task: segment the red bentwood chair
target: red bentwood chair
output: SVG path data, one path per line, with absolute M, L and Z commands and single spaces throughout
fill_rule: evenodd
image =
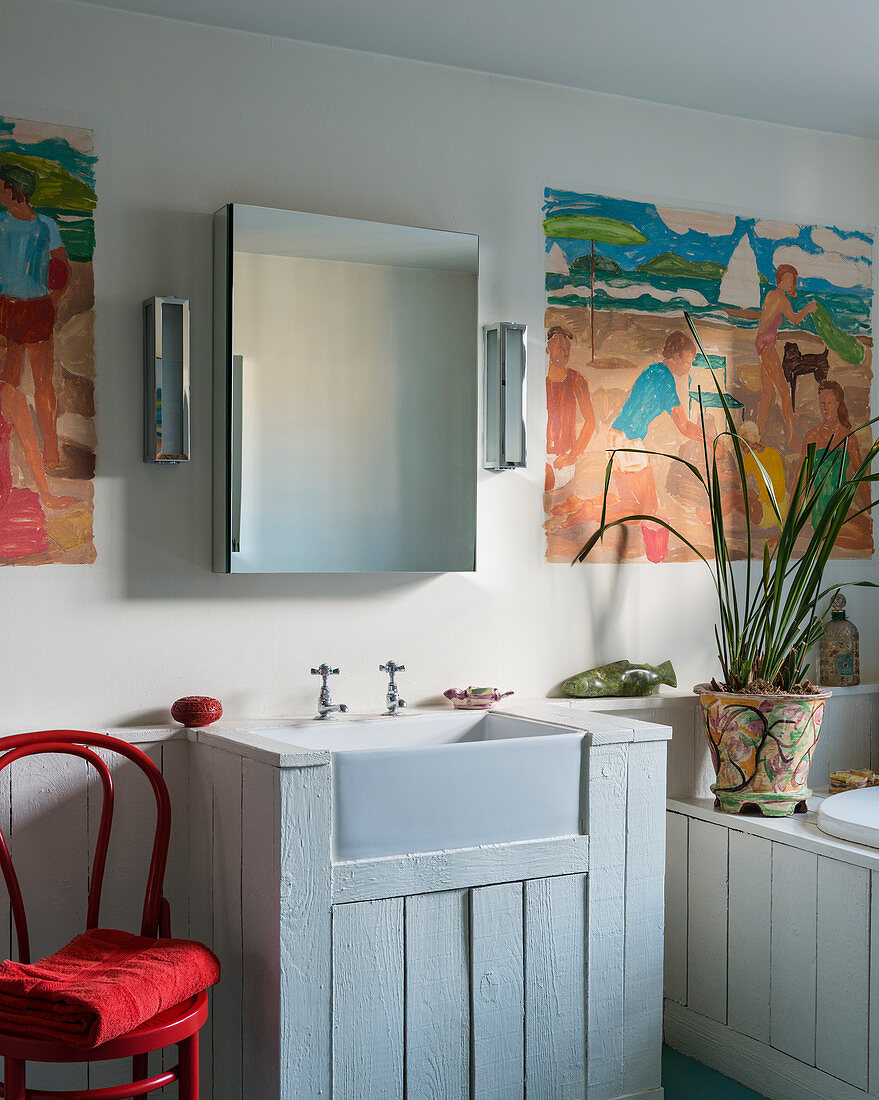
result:
M 203 992 L 161 1013 L 127 1033 L 93 1048 L 85 1049 L 57 1041 L 25 1038 L 0 1031 L 0 1055 L 4 1062 L 4 1080 L 0 1094 L 7 1100 L 123 1100 L 143 1096 L 178 1080 L 180 1100 L 198 1100 L 198 1033 L 208 1017 L 207 995 Z M 86 929 L 97 928 L 105 864 L 113 815 L 114 794 L 112 779 L 106 763 L 89 746 L 112 750 L 134 762 L 147 775 L 157 802 L 157 821 L 147 882 L 140 935 L 158 938 L 170 936 L 170 907 L 162 892 L 170 835 L 170 800 L 162 774 L 149 757 L 135 747 L 106 735 L 70 730 L 49 730 L 0 738 L 0 771 L 15 760 L 35 754 L 56 753 L 80 757 L 97 769 L 103 792 L 102 810 L 89 890 Z M 64 1063 L 101 1061 L 129 1057 L 133 1059 L 133 1081 L 116 1086 L 85 1090 L 43 1091 L 24 1087 L 27 1061 Z M 27 924 L 21 892 L 4 836 L 0 828 L 0 865 L 8 890 L 17 939 L 19 962 L 30 962 Z M 180 1059 L 177 1067 L 149 1077 L 147 1063 L 148 1053 L 177 1043 Z

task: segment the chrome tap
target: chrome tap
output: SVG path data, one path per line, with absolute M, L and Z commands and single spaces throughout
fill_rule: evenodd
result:
M 346 713 L 349 708 L 342 703 L 337 705 L 332 703 L 327 682 L 329 676 L 339 674 L 339 668 L 332 668 L 323 662 L 318 668 L 311 668 L 311 674 L 322 676 L 322 683 L 319 698 L 317 719 L 326 719 L 334 712 Z
M 379 671 L 386 672 L 389 674 L 389 682 L 386 697 L 387 710 L 385 713 L 389 715 L 397 715 L 399 708 L 406 708 L 406 702 L 399 695 L 398 689 L 395 680 L 395 673 L 405 671 L 405 666 L 396 664 L 393 660 L 389 659 L 386 664 L 379 664 Z

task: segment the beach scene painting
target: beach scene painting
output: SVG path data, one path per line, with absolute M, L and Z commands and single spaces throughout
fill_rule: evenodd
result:
M 95 475 L 94 228 L 96 158 L 90 130 L 0 116 L 0 565 L 85 564 L 95 561 L 93 534 L 93 480 Z
M 600 523 L 609 451 L 619 447 L 608 487 L 607 518 L 631 514 L 658 516 L 679 529 L 706 557 L 713 554 L 705 492 L 684 464 L 650 453 L 664 451 L 703 467 L 703 428 L 709 444 L 724 430 L 724 400 L 745 441 L 754 557 L 780 532 L 758 465 L 769 475 L 782 515 L 808 445 L 815 444 L 818 460 L 871 415 L 874 229 L 808 225 L 732 213 L 714 212 L 547 188 L 543 208 L 546 302 L 545 316 L 547 427 L 544 504 L 547 561 L 570 563 Z M 589 560 L 663 563 L 694 560 L 696 556 L 661 525 L 644 521 L 611 531 Z M 721 488 L 738 558 L 746 555 L 745 505 L 731 449 L 721 446 Z M 870 558 L 874 550 L 872 518 L 865 488 L 836 546 L 834 557 Z M 855 433 L 827 459 L 835 464 L 822 492 L 828 494 L 871 444 L 870 430 Z M 690 313 L 708 358 L 700 354 L 683 316 Z M 817 522 L 827 502 L 819 496 L 812 518 Z

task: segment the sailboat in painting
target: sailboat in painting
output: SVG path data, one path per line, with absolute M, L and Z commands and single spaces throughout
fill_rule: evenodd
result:
M 563 251 L 557 243 L 553 243 L 547 254 L 546 267 L 547 272 L 566 276 L 570 274 L 570 267 Z
M 721 304 L 747 309 L 760 309 L 761 303 L 760 280 L 756 257 L 747 234 L 745 233 L 736 245 L 720 284 L 718 300 Z
M 660 542 L 656 530 L 624 530 L 628 537 L 600 549 L 604 561 L 685 561 L 714 551 L 704 535 L 709 526 L 693 485 L 692 470 L 705 458 L 700 408 L 706 410 L 705 431 L 712 440 L 725 423 L 716 405 L 715 382 L 720 383 L 738 428 L 749 421 L 764 451 L 776 454 L 779 485 L 790 480 L 800 468 L 803 438 L 824 420 L 818 385 L 830 381 L 843 393 L 851 424 L 869 421 L 872 384 L 873 231 L 865 229 L 800 224 L 726 212 L 690 210 L 631 199 L 546 188 L 543 206 L 547 355 L 565 351 L 565 385 L 583 395 L 579 401 L 557 399 L 559 381 L 547 374 L 547 438 L 544 503 L 548 561 L 570 562 L 601 521 L 606 492 L 608 514 L 631 514 L 631 503 L 655 494 L 657 516 L 684 532 L 690 543 Z M 854 508 L 834 553 L 843 559 L 873 557 L 873 517 Z M 683 310 L 696 316 L 711 356 L 705 367 L 695 355 L 686 363 L 670 349 L 683 338 Z M 735 558 L 762 553 L 762 540 L 750 534 L 743 509 L 736 503 Z M 804 365 L 809 378 L 799 386 L 791 416 L 785 416 L 784 396 L 792 407 L 790 374 Z M 735 491 L 734 469 L 724 466 L 720 494 Z M 643 416 L 636 421 L 622 414 L 643 399 Z M 643 380 L 665 379 L 664 389 L 654 388 L 647 397 Z M 570 435 L 574 444 L 560 454 L 557 441 Z M 760 536 L 776 537 L 772 528 L 762 526 Z M 662 462 L 657 451 L 683 461 Z M 619 449 L 608 476 L 608 455 Z

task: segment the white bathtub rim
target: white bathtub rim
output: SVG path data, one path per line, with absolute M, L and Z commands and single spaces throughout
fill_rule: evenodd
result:
M 816 824 L 821 831 L 834 837 L 870 847 L 879 848 L 879 787 L 865 787 L 836 794 L 823 800 L 817 811 Z

